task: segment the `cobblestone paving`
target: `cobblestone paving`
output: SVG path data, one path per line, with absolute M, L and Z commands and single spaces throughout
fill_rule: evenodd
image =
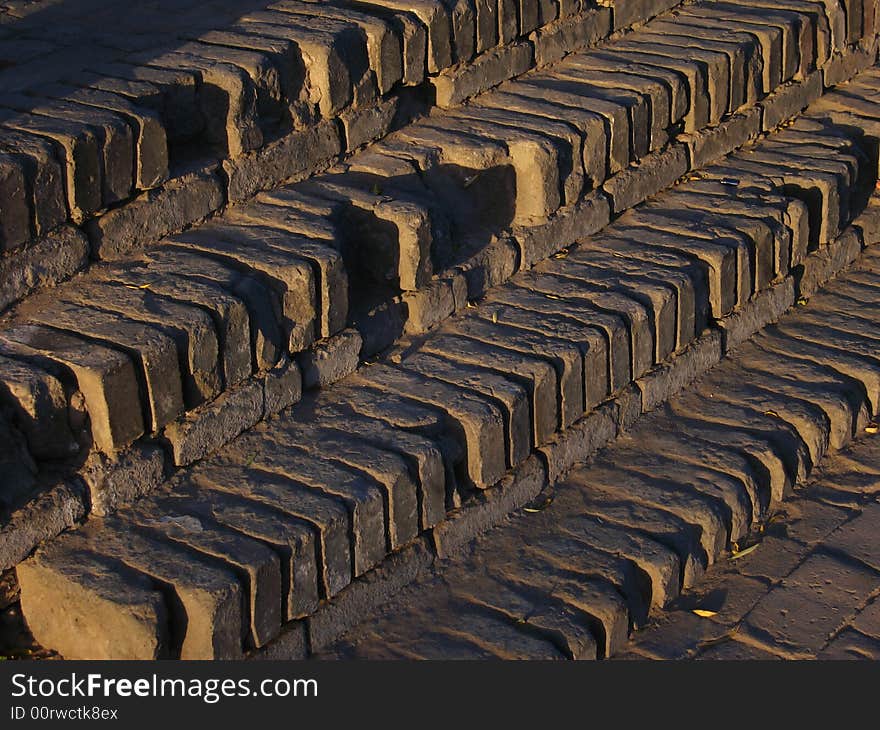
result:
M 880 444 L 880 438 L 874 429 L 847 449 L 829 458 L 820 468 L 816 479 L 773 512 L 764 528 L 740 546 L 741 557 L 733 557 L 709 570 L 698 588 L 688 592 L 633 637 L 619 659 L 830 659 L 880 659 Z
M 438 566 L 434 577 L 413 586 L 323 656 L 342 658 L 604 658 L 620 653 L 684 658 L 695 653 L 768 653 L 797 657 L 876 651 L 876 609 L 870 601 L 880 592 L 880 556 L 875 532 L 880 516 L 877 424 L 873 421 L 878 405 L 876 297 L 852 296 L 879 259 L 872 253 L 850 277 L 844 276 L 741 347 L 706 376 L 646 417 L 588 463 L 578 465 L 538 502 L 469 544 L 462 555 Z M 819 481 L 788 502 L 792 489 L 813 479 L 826 453 L 830 459 Z M 816 318 L 823 320 L 824 346 L 809 348 Z M 654 612 L 662 618 L 627 647 L 627 634 L 647 625 Z M 855 437 L 862 439 L 856 447 L 831 457 Z M 667 617 L 664 605 L 685 606 Z

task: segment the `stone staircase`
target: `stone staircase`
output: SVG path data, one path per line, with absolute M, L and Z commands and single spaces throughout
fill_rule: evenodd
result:
M 194 29 L 172 43 L 161 25 L 129 42 L 101 36 L 97 55 L 58 74 L 70 47 L 34 36 L 54 10 L 39 8 L 23 19 L 0 17 L 0 43 L 52 46 L 27 69 L 0 67 L 0 181 L 0 289 L 7 310 L 0 320 L 0 413 L 5 471 L 0 567 L 16 571 L 25 618 L 37 641 L 67 657 L 220 658 L 320 654 L 404 585 L 558 481 L 602 447 L 634 429 L 659 429 L 651 412 L 879 240 L 875 200 L 880 130 L 876 5 L 863 0 L 744 0 L 684 4 L 618 1 L 608 8 L 573 2 L 257 3 L 200 3 Z M 721 483 L 724 519 L 699 511 L 700 550 L 679 553 L 683 586 L 746 532 L 806 469 L 746 486 L 747 498 Z M 682 587 L 667 577 L 657 596 L 608 623 L 587 603 L 592 638 L 568 653 L 610 655 L 641 612 L 661 605 Z M 670 508 L 647 477 L 622 482 L 606 455 L 609 490 L 595 503 L 633 499 L 691 524 L 695 518 Z M 791 354 L 772 342 L 752 356 L 755 369 Z M 839 429 L 809 451 L 810 464 L 847 440 Z M 739 404 L 716 419 L 730 428 L 747 418 Z M 725 362 L 715 370 L 725 383 L 740 377 Z M 785 379 L 786 394 L 803 389 L 799 374 Z M 604 564 L 592 549 L 578 559 Z
M 321 658 L 589 659 L 609 657 L 625 650 L 630 632 L 646 625 L 648 618 L 698 583 L 707 569 L 753 544 L 763 551 L 774 551 L 774 544 L 759 546 L 760 529 L 795 485 L 804 485 L 825 455 L 843 448 L 864 432 L 878 410 L 880 363 L 877 348 L 877 311 L 880 257 L 875 249 L 847 274 L 741 347 L 703 378 L 636 423 L 631 430 L 585 465 L 579 465 L 534 503 L 438 565 L 339 641 L 319 652 Z M 875 571 L 872 586 L 880 585 Z

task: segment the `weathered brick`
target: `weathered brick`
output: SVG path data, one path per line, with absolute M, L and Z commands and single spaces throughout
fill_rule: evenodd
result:
M 272 550 L 262 543 L 223 526 L 209 519 L 169 511 L 169 504 L 148 498 L 119 513 L 119 517 L 132 527 L 134 532 L 142 532 L 146 537 L 181 547 L 238 575 L 242 585 L 243 603 L 242 610 L 246 645 L 259 647 L 266 644 L 279 633 L 281 619 L 281 583 L 280 560 Z
M 535 50 L 535 66 L 540 67 L 556 62 L 567 54 L 593 44 L 611 33 L 611 9 L 605 7 L 585 8 L 579 15 L 564 17 L 549 25 L 535 30 L 528 36 Z
M 250 500 L 227 494 L 219 500 L 211 498 L 212 494 L 185 483 L 175 485 L 173 492 L 157 495 L 149 504 L 174 521 L 187 526 L 189 516 L 205 522 L 208 530 L 217 531 L 219 525 L 266 544 L 280 559 L 280 588 L 281 620 L 289 620 L 308 614 L 316 608 L 318 603 L 316 535 L 308 525 L 299 520 Z M 263 579 L 271 584 L 266 586 L 271 595 L 261 599 L 261 604 L 253 609 L 265 611 L 266 617 L 274 620 L 277 615 L 272 593 L 274 580 L 272 562 L 262 550 L 264 563 L 269 569 Z M 258 620 L 271 630 L 271 624 L 262 617 Z
M 565 258 L 548 262 L 542 270 L 553 273 L 574 281 L 582 280 L 598 288 L 616 292 L 634 299 L 643 305 L 647 310 L 655 346 L 654 358 L 658 362 L 662 361 L 675 350 L 678 335 L 677 300 L 675 290 L 670 286 L 644 277 L 637 280 L 621 272 L 595 265 L 576 254 Z M 687 338 L 688 342 L 693 336 L 693 326 L 691 325 L 691 334 Z
M 40 91 L 50 97 L 72 102 L 84 107 L 109 111 L 122 117 L 132 127 L 134 135 L 135 153 L 134 183 L 139 190 L 146 190 L 162 184 L 168 177 L 168 147 L 165 130 L 158 115 L 152 110 L 137 106 L 122 96 L 94 89 L 53 86 L 42 87 Z
M 223 452 L 239 461 L 249 462 L 255 467 L 290 478 L 319 494 L 335 497 L 345 505 L 349 513 L 353 538 L 353 557 L 354 575 L 360 575 L 381 562 L 387 554 L 388 534 L 388 517 L 382 488 L 371 478 L 340 465 L 327 458 L 322 458 L 297 448 L 291 440 L 274 431 L 261 429 L 250 431 L 229 444 Z
M 681 55 L 683 46 L 687 47 L 687 55 L 706 67 L 706 78 L 709 108 L 708 117 L 713 124 L 717 124 L 726 114 L 735 112 L 744 99 L 746 92 L 742 56 L 734 53 L 732 58 L 722 51 L 720 47 L 712 44 L 702 46 L 683 37 L 669 36 L 663 33 L 644 32 L 632 37 L 630 42 L 638 45 L 653 56 L 674 58 Z M 689 101 L 686 97 L 683 102 L 679 118 L 683 118 L 688 112 Z M 737 90 L 732 88 L 732 84 L 738 84 Z
M 560 67 L 570 71 L 577 70 L 578 77 L 593 84 L 613 88 L 625 88 L 649 97 L 651 102 L 652 119 L 651 132 L 651 149 L 660 149 L 668 140 L 668 131 L 672 125 L 680 121 L 687 111 L 688 95 L 683 81 L 676 73 L 668 72 L 635 63 L 625 64 L 610 60 L 600 51 L 571 56 Z
M 548 102 L 565 110 L 557 113 L 562 118 L 569 108 L 584 110 L 598 117 L 608 129 L 608 146 L 609 174 L 627 168 L 634 154 L 631 145 L 631 125 L 629 115 L 626 107 L 608 100 L 587 96 L 582 87 L 575 82 L 549 73 L 534 73 L 519 80 L 513 93 L 541 98 Z
M 100 524 L 72 533 L 69 539 L 73 542 L 75 534 L 77 547 L 93 551 L 104 557 L 117 559 L 134 569 L 168 586 L 174 593 L 176 606 L 172 609 L 170 620 L 174 632 L 182 636 L 180 659 L 216 659 L 241 657 L 248 626 L 245 590 L 234 571 L 181 546 L 172 541 L 152 536 L 149 532 L 136 529 L 130 521 L 113 516 L 104 519 Z
M 508 466 L 516 466 L 527 458 L 534 444 L 534 430 L 529 390 L 526 385 L 510 378 L 471 358 L 455 358 L 444 352 L 430 354 L 419 352 L 406 357 L 401 364 L 402 369 L 453 386 L 461 386 L 469 396 L 483 399 L 503 415 L 505 438 L 503 457 Z
M 542 359 L 521 354 L 513 349 L 505 347 L 504 342 L 497 340 L 492 344 L 467 336 L 442 332 L 426 341 L 420 350 L 453 360 L 464 362 L 493 371 L 526 385 L 531 401 L 534 443 L 541 444 L 558 429 L 560 416 L 558 403 L 561 398 L 555 370 L 549 363 Z M 459 334 L 467 335 L 466 329 Z
M 877 549 L 873 535 L 876 528 L 879 510 L 876 504 L 870 504 L 863 510 L 861 514 L 843 525 L 830 535 L 823 543 L 825 547 L 838 551 L 871 567 L 876 571 L 880 565 L 880 553 Z
M 437 406 L 445 411 L 457 422 L 467 448 L 468 474 L 476 486 L 485 488 L 497 481 L 505 471 L 504 425 L 500 411 L 484 400 L 480 400 L 453 386 L 377 364 L 363 371 L 362 376 L 367 382 L 382 389 Z
M 240 236 L 236 231 L 220 224 L 213 224 L 170 237 L 166 244 L 187 252 L 202 252 L 217 260 L 237 268 L 247 266 L 277 297 L 279 313 L 279 323 L 287 337 L 287 348 L 293 353 L 303 350 L 315 340 L 316 300 L 315 276 L 309 264 L 287 251 L 275 248 L 264 242 L 257 248 L 258 239 Z
M 528 625 L 554 643 L 571 659 L 594 659 L 596 655 L 596 643 L 587 620 L 569 607 L 556 601 L 544 602 L 530 596 L 528 591 L 523 591 L 483 573 L 474 576 L 470 571 L 456 571 L 446 578 L 453 595 L 478 606 L 484 606 L 500 612 L 510 621 Z
M 549 139 L 555 147 L 560 181 L 557 185 L 557 189 L 561 188 L 562 196 L 561 205 L 572 205 L 580 199 L 585 186 L 582 162 L 584 154 L 580 135 L 567 124 L 545 118 L 539 121 L 509 109 L 493 109 L 480 106 L 460 113 L 469 121 L 485 122 L 518 131 L 517 136 L 527 133 L 537 134 Z M 533 166 L 533 173 L 538 172 Z
M 65 167 L 65 175 L 67 204 L 74 222 L 80 222 L 102 208 L 102 182 L 99 144 L 94 132 L 90 129 L 61 118 L 3 111 L 0 115 L 0 122 L 4 127 L 45 139 L 57 149 Z
M 772 591 L 760 601 L 747 617 L 747 624 L 756 634 L 780 649 L 801 653 L 820 650 L 833 633 L 843 625 L 849 614 L 854 613 L 863 595 L 877 587 L 878 579 L 866 571 L 821 554 L 814 554 L 785 579 L 782 586 Z
M 318 579 L 322 597 L 332 597 L 350 583 L 352 576 L 352 553 L 350 517 L 344 503 L 335 497 L 310 488 L 287 477 L 243 463 L 225 462 L 218 464 L 209 462 L 192 471 L 190 480 L 213 502 L 223 502 L 226 495 L 267 507 L 315 532 L 319 546 L 320 559 Z
M 418 0 L 414 2 L 406 3 L 399 0 L 364 0 L 364 5 L 376 6 L 390 10 L 408 12 L 416 16 L 427 31 L 427 68 L 429 73 L 435 74 L 453 64 L 453 25 L 449 13 L 444 4 L 438 0 Z
M 604 126 L 600 116 L 594 113 L 569 107 L 565 112 L 563 124 L 571 126 L 578 130 L 581 136 L 580 145 L 582 152 L 581 160 L 574 159 L 573 164 L 583 165 L 585 180 L 585 190 L 595 189 L 606 179 L 608 167 L 608 143 Z M 560 125 L 561 109 L 544 99 L 531 88 L 517 82 L 502 86 L 490 94 L 484 95 L 474 100 L 474 104 L 495 109 L 503 109 L 532 117 L 531 123 L 536 126 L 549 122 L 553 125 Z
M 480 318 L 468 317 L 457 326 L 453 325 L 451 330 L 487 344 L 496 345 L 525 355 L 538 357 L 551 363 L 554 367 L 559 388 L 559 412 L 561 429 L 567 428 L 583 415 L 585 408 L 585 377 L 583 369 L 583 352 L 573 344 L 534 334 L 500 321 L 498 309 L 494 307 L 492 315 Z M 595 379 L 589 379 L 591 405 L 596 397 Z
M 273 9 L 289 13 L 295 18 L 308 23 L 310 19 L 319 18 L 341 21 L 358 26 L 366 36 L 370 65 L 376 75 L 379 93 L 384 94 L 391 90 L 393 86 L 403 78 L 403 67 L 404 63 L 401 39 L 394 33 L 388 21 L 376 16 L 349 8 L 335 7 L 322 3 L 319 10 L 317 4 L 306 2 L 284 2 L 272 4 Z
M 17 567 L 17 575 L 22 588 L 22 608 L 27 617 L 29 631 L 44 645 L 52 647 L 67 659 L 155 659 L 169 657 L 171 648 L 170 613 L 161 591 L 144 575 L 126 568 L 116 560 L 76 547 L 77 540 L 69 547 L 62 541 L 42 549 Z
M 350 229 L 357 231 L 357 243 L 350 246 L 356 265 L 371 274 L 378 282 L 395 284 L 405 291 L 416 290 L 427 283 L 432 273 L 431 249 L 433 238 L 430 209 L 414 196 L 391 197 L 377 194 L 375 185 L 372 189 L 364 189 L 358 176 L 341 173 L 318 177 L 298 188 L 301 192 L 337 204 L 344 231 Z
M 233 158 L 259 147 L 263 142 L 263 135 L 257 123 L 257 93 L 252 81 L 245 71 L 233 63 L 219 61 L 185 52 L 170 52 L 160 55 L 150 53 L 145 56 L 132 56 L 129 60 L 136 63 L 143 63 L 170 70 L 184 69 L 196 75 L 199 80 L 196 98 L 205 121 L 206 137 L 214 145 Z
M 691 48 L 723 54 L 727 57 L 730 73 L 730 94 L 729 107 L 730 111 L 736 111 L 746 104 L 754 103 L 762 94 L 763 83 L 762 79 L 763 65 L 760 54 L 760 47 L 756 40 L 747 36 L 732 39 L 719 37 L 713 28 L 705 28 L 658 18 L 650 26 L 652 42 L 657 45 L 657 52 L 661 53 L 660 46 L 671 46 L 669 53 L 674 53 L 676 49 Z
M 235 159 L 224 159 L 222 165 L 228 180 L 228 196 L 231 202 L 245 201 L 259 191 L 271 188 L 286 180 L 306 177 L 329 164 L 342 152 L 342 143 L 337 124 L 332 120 L 325 120 L 300 131 L 295 131 L 269 143 L 251 153 Z
M 745 236 L 729 229 L 723 233 L 719 232 L 710 234 L 704 227 L 689 220 L 686 212 L 670 210 L 656 211 L 641 207 L 622 215 L 618 223 L 630 235 L 634 230 L 639 232 L 639 241 L 652 245 L 677 246 L 678 250 L 697 255 L 711 264 L 719 276 L 726 275 L 719 283 L 719 293 L 722 305 L 731 302 L 731 306 L 744 305 L 755 291 L 755 282 L 753 276 L 751 246 Z M 722 307 L 721 312 L 730 311 Z
M 535 272 L 525 272 L 516 282 L 517 286 L 525 286 L 564 300 L 581 300 L 585 305 L 594 307 L 600 312 L 604 311 L 621 319 L 624 323 L 629 335 L 632 359 L 631 364 L 632 380 L 647 372 L 654 360 L 655 348 L 653 335 L 648 320 L 648 310 L 635 300 L 617 293 L 602 290 L 597 287 L 587 287 L 580 281 L 571 281 L 551 273 Z
M 77 388 L 82 392 L 90 419 L 91 433 L 97 447 L 107 453 L 111 453 L 139 437 L 144 432 L 144 423 L 140 404 L 135 366 L 129 357 L 117 351 L 44 327 L 28 325 L 4 330 L 0 338 L 3 354 L 20 357 L 63 377 L 65 373 L 71 373 Z
M 746 32 L 739 23 L 732 24 L 730 20 L 723 20 L 707 14 L 694 16 L 689 13 L 678 16 L 676 24 L 682 29 L 694 34 L 709 33 L 714 39 L 735 44 L 740 47 L 754 47 L 760 56 L 757 67 L 762 82 L 763 94 L 767 95 L 782 83 L 782 56 L 781 31 L 764 26 Z
M 215 328 L 209 315 L 201 309 L 154 296 L 150 291 L 118 285 L 80 281 L 77 286 L 58 293 L 56 301 L 66 304 L 93 307 L 123 315 L 126 319 L 151 325 L 172 339 L 176 344 L 182 379 L 184 401 L 187 407 L 195 407 L 217 395 L 221 388 L 221 379 L 218 370 L 219 345 Z
M 99 259 L 116 260 L 125 258 L 132 252 L 201 220 L 221 207 L 225 201 L 221 182 L 213 172 L 205 171 L 185 174 L 168 182 L 164 186 L 148 191 L 119 207 L 89 221 L 85 227 L 91 244 L 93 254 Z
M 94 308 L 56 301 L 49 307 L 40 307 L 29 313 L 29 322 L 57 329 L 86 338 L 94 338 L 105 346 L 118 348 L 127 353 L 137 365 L 138 376 L 143 379 L 145 391 L 143 397 L 149 422 L 149 430 L 157 432 L 184 410 L 181 372 L 174 341 L 157 328 L 130 320 L 121 315 Z
M 37 458 L 63 458 L 76 453 L 79 449 L 70 428 L 67 397 L 61 382 L 50 373 L 27 361 L 0 356 L 0 398 L 5 406 L 10 409 L 17 426 L 26 436 L 30 453 Z
M 768 432 L 764 423 L 758 425 L 766 430 L 749 428 L 748 419 L 754 421 L 750 414 L 739 411 L 731 412 L 729 407 L 713 403 L 711 410 L 699 406 L 697 399 L 679 395 L 664 408 L 664 412 L 675 418 L 675 428 L 690 437 L 704 440 L 718 446 L 728 446 L 758 463 L 769 475 L 773 500 L 781 500 L 791 489 L 799 476 L 798 469 L 803 460 L 803 446 L 795 440 L 789 428 Z
M 598 331 L 580 327 L 561 316 L 556 317 L 496 302 L 487 303 L 461 324 L 471 335 L 488 342 L 493 342 L 502 336 L 504 342 L 524 352 L 549 357 L 557 369 L 557 376 L 563 384 L 563 423 L 566 428 L 605 398 L 609 391 L 608 361 L 606 341 Z
M 671 221 L 681 222 L 686 227 L 715 233 L 720 238 L 738 239 L 744 243 L 749 255 L 756 291 L 764 291 L 775 277 L 777 260 L 784 260 L 786 265 L 782 272 L 787 273 L 787 263 L 790 258 L 788 248 L 789 242 L 787 237 L 777 243 L 769 226 L 761 221 L 742 216 L 732 216 L 722 211 L 700 209 L 678 202 L 678 196 L 671 195 L 659 197 L 647 202 L 638 212 L 637 216 L 657 214 Z M 784 247 L 783 253 L 778 255 L 775 249 Z
M 64 121 L 95 137 L 100 161 L 101 207 L 105 208 L 129 197 L 133 189 L 135 150 L 132 131 L 123 118 L 112 112 L 83 107 L 77 104 L 53 100 L 45 101 L 29 97 L 5 96 L 3 102 L 10 107 L 27 114 L 28 118 L 39 116 Z
M 226 444 L 239 434 L 255 425 L 262 418 L 264 409 L 264 396 L 262 386 L 254 381 L 226 390 L 211 402 L 206 403 L 167 425 L 162 433 L 171 445 L 176 466 L 185 466 L 205 457 Z
M 655 250 L 630 241 L 599 237 L 579 246 L 573 251 L 575 261 L 617 272 L 634 285 L 638 282 L 663 283 L 674 291 L 676 298 L 676 348 L 682 348 L 703 331 L 708 322 L 710 297 L 707 272 L 686 257 Z
M 608 354 L 608 384 L 610 392 L 615 392 L 631 381 L 632 363 L 632 350 L 629 333 L 624 319 L 618 315 L 606 312 L 592 306 L 587 302 L 572 298 L 551 299 L 541 292 L 533 291 L 528 287 L 513 286 L 495 290 L 486 303 L 494 305 L 503 304 L 521 311 L 516 321 L 522 323 L 525 316 L 534 322 L 536 313 L 548 331 L 557 332 L 559 337 L 576 342 L 588 342 L 590 347 L 601 342 Z M 516 316 L 511 311 L 508 316 Z
M 640 161 L 640 166 L 625 170 L 604 183 L 603 189 L 612 198 L 612 208 L 615 213 L 621 213 L 671 185 L 688 171 L 689 165 L 686 147 L 682 145 L 674 145 L 660 152 L 654 153 Z
M 6 251 L 14 249 L 28 241 L 31 236 L 31 215 L 29 203 L 31 196 L 27 188 L 25 169 L 21 159 L 0 152 L 0 248 Z
M 64 222 L 68 214 L 66 202 L 65 183 L 61 165 L 56 158 L 56 153 L 51 141 L 36 135 L 17 132 L 11 129 L 5 129 L 0 144 L 0 151 L 17 160 L 22 167 L 29 210 L 28 235 L 44 236 Z M 16 209 L 15 196 L 9 200 L 12 207 Z M 15 182 L 16 174 L 13 170 L 11 182 Z
M 709 84 L 706 69 L 699 64 L 686 58 L 682 59 L 660 54 L 651 54 L 651 44 L 630 43 L 625 39 L 610 46 L 599 54 L 610 60 L 625 63 L 636 63 L 657 69 L 654 74 L 661 75 L 671 72 L 684 79 L 687 92 L 688 104 L 683 117 L 684 129 L 689 132 L 701 128 L 711 121 L 719 121 L 710 117 L 711 112 Z M 681 87 L 681 80 L 676 86 Z

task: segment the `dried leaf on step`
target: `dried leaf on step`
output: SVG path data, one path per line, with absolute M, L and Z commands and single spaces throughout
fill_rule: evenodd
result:
M 757 543 L 753 545 L 742 550 L 736 550 L 732 553 L 731 558 L 732 560 L 736 560 L 746 556 L 752 553 L 759 547 Z
M 710 618 L 717 615 L 717 612 L 709 610 L 703 609 L 693 609 L 692 612 L 696 615 L 702 618 Z
M 524 512 L 529 513 L 537 513 L 541 512 L 553 503 L 553 497 L 546 497 L 542 502 L 538 503 L 533 506 L 529 507 L 524 507 Z

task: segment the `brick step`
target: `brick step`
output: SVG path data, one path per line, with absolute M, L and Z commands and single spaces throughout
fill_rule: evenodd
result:
M 4 214 L 0 222 L 0 252 L 10 257 L 3 267 L 0 306 L 4 307 L 36 286 L 55 283 L 87 264 L 88 256 L 101 259 L 108 241 L 123 233 L 145 243 L 182 228 L 259 189 L 313 173 L 335 159 L 388 132 L 390 128 L 436 105 L 450 105 L 667 9 L 677 0 L 648 0 L 619 13 L 586 0 L 524 0 L 519 3 L 423 0 L 413 5 L 392 0 L 317 2 L 313 0 L 178 2 L 164 0 L 132 13 L 106 1 L 93 4 L 86 10 L 29 7 L 30 3 L 13 3 L 3 22 L 4 53 L 0 74 L 0 166 Z
M 631 430 L 588 462 L 578 464 L 563 480 L 540 495 L 536 503 L 472 542 L 461 554 L 436 565 L 433 573 L 409 587 L 336 644 L 317 655 L 321 658 L 374 659 L 588 659 L 609 657 L 627 647 L 628 636 L 686 589 L 698 583 L 707 569 L 739 549 L 797 485 L 803 485 L 823 459 L 858 438 L 880 410 L 880 354 L 879 346 L 880 252 L 869 249 L 854 268 L 737 349 L 734 354 L 665 405 L 640 419 Z M 635 646 L 664 645 L 662 626 Z
M 684 148 L 678 148 L 646 170 L 605 183 L 606 176 L 630 165 L 682 129 L 690 133 L 727 119 L 712 135 L 688 142 L 692 163 L 732 148 L 760 130 L 773 127 L 812 98 L 876 59 L 875 1 L 851 0 L 830 5 L 813 1 L 773 10 L 749 0 L 689 6 L 602 46 L 586 58 L 564 56 L 673 6 L 672 0 L 648 0 L 598 8 L 589 3 L 529 0 L 514 8 L 442 2 L 427 0 L 413 10 L 390 1 L 324 4 L 284 1 L 224 20 L 235 3 L 219 2 L 215 19 L 200 3 L 195 22 L 176 22 L 171 32 L 154 18 L 147 35 L 101 37 L 95 57 L 58 75 L 60 49 L 25 75 L 16 66 L 0 76 L 10 92 L 0 97 L 0 169 L 5 191 L 0 244 L 8 252 L 0 264 L 0 307 L 7 307 L 33 290 L 62 281 L 94 260 L 114 260 L 287 180 L 308 177 L 426 110 L 436 111 L 418 130 L 422 143 L 405 142 L 407 163 L 426 179 L 429 196 L 446 195 L 448 221 L 435 221 L 435 235 L 452 225 L 456 251 L 447 241 L 426 262 L 423 238 L 405 253 L 402 271 L 383 272 L 406 289 L 409 273 L 422 277 L 469 248 L 483 248 L 486 230 L 549 216 L 561 205 L 567 213 L 523 236 L 523 263 L 542 255 L 557 232 L 604 216 L 588 204 L 571 210 L 572 200 L 604 183 L 614 212 L 631 205 L 640 188 L 654 189 L 685 164 Z M 458 117 L 440 112 L 534 67 L 545 68 L 563 59 L 558 74 L 533 73 L 533 84 L 499 90 Z M 389 175 L 407 189 L 398 155 L 365 161 L 358 177 Z M 467 201 L 504 190 L 504 199 L 486 211 Z M 493 36 L 490 29 L 512 12 L 519 24 Z M 761 118 L 733 113 L 759 101 Z M 468 157 L 475 137 L 483 140 L 487 154 Z M 711 24 L 740 28 L 719 39 Z M 159 33 L 181 35 L 180 27 L 190 28 L 175 46 Z M 387 249 L 390 233 L 384 230 L 375 245 Z M 455 39 L 473 35 L 472 48 Z M 217 153 L 199 151 L 203 146 L 223 148 Z M 411 257 L 416 256 L 414 273 L 406 270 Z
M 864 659 L 880 657 L 880 615 L 876 595 L 880 585 L 880 554 L 876 538 L 880 509 L 877 498 L 880 487 L 880 439 L 867 435 L 852 442 L 850 446 L 825 458 L 810 480 L 773 512 L 772 517 L 742 544 L 736 559 L 717 562 L 695 586 L 652 617 L 647 626 L 633 633 L 628 644 L 613 657 L 620 660 Z
M 383 361 L 367 367 L 231 441 L 221 453 L 175 475 L 167 484 L 104 519 L 94 519 L 53 541 L 27 564 L 56 572 L 39 580 L 64 602 L 38 601 L 41 606 L 63 605 L 80 629 L 63 635 L 88 637 L 89 652 L 131 656 L 221 657 L 271 645 L 286 622 L 302 637 L 306 618 L 345 598 L 345 588 L 430 536 L 440 545 L 451 544 L 449 512 L 463 505 L 463 519 L 512 478 L 526 490 L 556 479 L 578 448 L 612 438 L 638 415 L 664 399 L 670 385 L 731 347 L 793 303 L 795 280 L 805 292 L 867 240 L 876 241 L 875 205 L 862 215 L 859 228 L 837 235 L 859 209 L 876 179 L 876 163 L 851 127 L 820 126 L 809 114 L 803 121 L 731 156 L 620 217 L 605 231 L 492 289 L 483 301 L 425 337 L 405 341 Z M 92 506 L 138 496 L 145 487 L 142 470 L 130 469 L 127 482 L 90 483 Z M 72 657 L 86 651 L 54 633 L 36 637 Z M 721 550 L 726 544 L 714 512 L 700 512 L 716 529 L 703 549 Z M 193 442 L 212 439 L 224 424 L 219 419 L 187 434 Z M 750 525 L 742 502 L 736 529 Z M 98 640 L 119 633 L 129 637 L 125 643 Z M 313 649 L 328 642 L 310 629 Z M 155 359 L 155 384 L 167 386 Z M 34 626 L 65 625 L 59 616 Z M 826 447 L 817 440 L 812 458 Z
M 709 317 L 721 317 L 799 262 L 807 246 L 828 241 L 872 177 L 874 148 L 874 71 L 831 94 L 805 119 L 750 156 L 780 165 L 778 180 L 765 181 L 751 160 L 736 154 L 671 200 L 658 197 L 634 218 L 622 213 L 645 198 L 801 109 L 823 86 L 837 32 L 830 27 L 818 52 L 795 32 L 825 15 L 784 12 L 788 37 L 776 28 L 777 15 L 768 16 L 769 30 L 739 33 L 724 49 L 687 26 L 691 42 L 705 45 L 698 63 L 670 30 L 690 16 L 662 17 L 620 40 L 565 58 L 550 70 L 532 73 L 480 96 L 472 104 L 418 121 L 306 182 L 266 192 L 215 219 L 137 254 L 108 246 L 106 257 L 123 259 L 23 303 L 5 323 L 1 356 L 31 365 L 25 387 L 18 366 L 8 377 L 13 409 L 28 414 L 24 428 L 32 458 L 55 474 L 59 460 L 73 465 L 93 489 L 92 509 L 99 515 L 114 508 L 117 481 L 137 478 L 148 487 L 163 479 L 164 451 L 151 438 L 168 445 L 175 466 L 196 462 L 259 421 L 298 400 L 302 386 L 328 385 L 401 337 L 428 331 L 490 289 L 619 216 L 592 245 L 603 250 L 611 239 L 639 238 L 650 228 L 661 247 L 680 249 L 683 231 L 697 238 L 685 257 L 705 267 L 709 306 L 701 302 L 680 325 L 661 321 L 675 306 L 661 288 L 655 292 L 654 344 L 641 340 L 629 366 L 615 361 L 614 384 L 619 387 L 687 342 Z M 641 273 L 630 268 L 621 283 L 616 270 L 621 259 L 595 255 L 578 270 L 582 279 L 600 275 L 600 287 L 638 287 Z M 746 179 L 757 200 L 719 203 L 733 178 Z M 788 83 L 769 96 L 753 85 L 761 68 L 778 66 L 765 85 Z M 822 133 L 823 120 L 845 124 L 854 117 L 860 133 Z M 773 218 L 774 222 L 741 222 L 732 233 L 724 218 L 730 213 Z M 768 206 L 760 191 L 781 185 L 787 200 Z M 815 145 L 824 156 L 849 151 L 839 160 L 816 163 Z M 22 489 L 10 489 L 7 504 L 30 492 L 31 478 Z M 820 168 L 824 192 L 808 193 Z M 726 73 L 734 56 L 743 62 L 742 72 Z M 706 231 L 723 234 L 722 242 L 706 243 Z M 591 406 L 606 393 L 591 391 L 584 402 Z M 800 39 L 791 48 L 766 37 Z M 579 408 L 566 403 L 566 425 Z M 670 259 L 656 255 L 661 272 Z M 34 402 L 33 387 L 47 393 Z M 641 257 L 628 243 L 626 256 Z

